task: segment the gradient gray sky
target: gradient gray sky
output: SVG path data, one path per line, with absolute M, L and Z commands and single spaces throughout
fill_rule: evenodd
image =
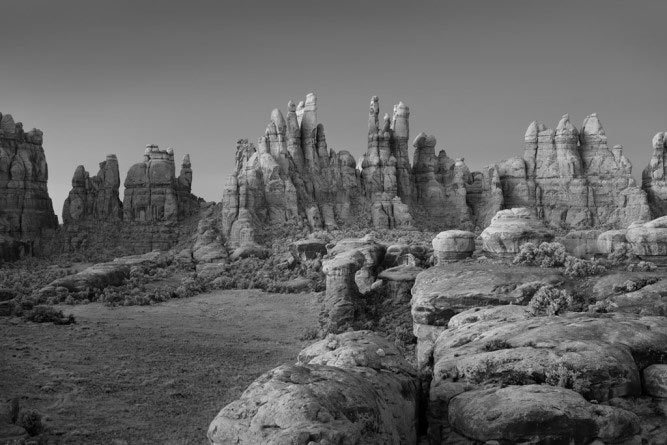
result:
M 317 92 L 319 120 L 324 123 L 329 147 L 359 156 L 366 148 L 368 100 L 378 94 L 383 114 L 401 99 L 411 108 L 411 137 L 422 131 L 433 134 L 451 157 L 464 157 L 471 170 L 522 153 L 523 133 L 531 120 L 541 120 L 553 128 L 566 111 L 578 127 L 587 114 L 598 112 L 611 144 L 623 144 L 637 176 L 651 158 L 651 136 L 667 127 L 667 0 L 510 1 L 268 1 L 24 0 L 3 2 L 0 32 L 0 112 L 10 113 L 28 129 L 36 126 L 46 132 L 44 145 L 50 173 L 49 190 L 59 215 L 76 166 L 82 164 L 94 175 L 107 153 L 117 153 L 123 179 L 130 165 L 140 160 L 146 143 L 175 147 L 177 159 L 190 152 L 194 171 L 193 193 L 219 202 L 225 179 L 232 169 L 237 138 L 257 139 L 264 131 L 272 109 L 300 99 L 309 91 Z

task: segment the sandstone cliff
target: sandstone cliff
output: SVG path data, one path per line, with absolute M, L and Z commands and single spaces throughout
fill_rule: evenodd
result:
M 83 166 L 77 167 L 72 180 L 72 188 L 63 208 L 63 219 L 65 244 L 69 250 L 92 248 L 96 246 L 119 247 L 128 252 L 141 253 L 157 249 L 169 249 L 185 237 L 191 235 L 188 230 L 183 230 L 183 221 L 199 212 L 199 199 L 191 193 L 192 171 L 189 154 L 183 158 L 180 173 L 177 177 L 173 149 L 161 150 L 155 145 L 149 145 L 144 154 L 144 160 L 130 167 L 124 183 L 125 188 L 124 203 L 119 200 L 120 175 L 116 155 L 108 155 L 106 161 L 102 162 L 98 174 L 91 178 Z
M 47 189 L 48 170 L 43 147 L 43 133 L 37 128 L 25 133 L 21 122 L 15 123 L 10 114 L 0 115 L 0 259 L 13 259 L 26 254 L 39 253 L 42 247 L 41 237 L 45 231 L 57 228 L 58 224 Z
M 667 214 L 667 132 L 660 132 L 655 135 L 652 142 L 654 151 L 649 164 L 644 170 L 642 176 L 642 188 L 646 192 L 653 219 Z
M 595 112 L 584 120 L 581 132 L 571 123 L 568 115 L 563 116 L 555 131 L 538 122 L 532 122 L 526 131 L 523 158 L 515 158 L 498 163 L 505 208 L 526 207 L 532 209 L 537 216 L 554 225 L 569 228 L 581 228 L 602 226 L 623 227 L 638 219 L 646 220 L 650 218 L 648 204 L 645 193 L 639 188 L 631 175 L 632 166 L 622 152 L 622 147 L 617 145 L 609 149 L 605 132 Z

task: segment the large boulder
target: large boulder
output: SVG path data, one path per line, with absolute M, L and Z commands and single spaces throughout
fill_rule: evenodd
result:
M 475 249 L 475 235 L 471 232 L 459 230 L 447 230 L 439 233 L 432 241 L 434 255 L 438 261 L 457 260 L 467 258 L 471 256 Z
M 481 238 L 483 242 L 483 250 L 491 254 L 504 255 L 513 255 L 519 252 L 521 245 L 530 242 L 538 245 L 543 242 L 549 242 L 554 239 L 554 235 L 528 208 L 511 208 L 513 209 L 502 210 L 497 213 L 491 221 L 491 225 L 484 230 L 481 234 Z
M 508 426 L 521 417 L 529 421 L 525 428 L 534 432 L 541 415 L 539 405 L 559 407 L 561 412 L 568 412 L 572 399 L 583 409 L 597 409 L 585 400 L 609 403 L 620 398 L 642 397 L 641 371 L 652 364 L 661 363 L 667 353 L 667 320 L 662 317 L 639 317 L 634 315 L 567 313 L 558 317 L 534 317 L 527 308 L 520 306 L 474 308 L 452 317 L 449 328 L 439 335 L 433 353 L 433 378 L 430 389 L 429 420 L 430 435 L 446 444 L 453 431 L 476 440 L 515 440 L 506 435 L 512 428 Z M 473 433 L 463 411 L 471 415 L 481 407 L 474 400 L 484 400 L 487 396 L 496 401 L 487 405 L 507 412 L 505 417 L 495 415 L 478 419 L 478 433 Z M 550 395 L 533 400 L 532 389 L 518 389 L 495 400 L 498 389 L 507 385 L 542 385 L 559 386 L 580 394 L 564 393 L 555 394 L 549 387 L 536 393 Z M 638 432 L 633 426 L 629 429 L 595 430 L 589 440 L 597 437 L 604 441 L 620 440 Z M 549 420 L 543 419 L 543 437 L 538 432 L 535 438 L 547 442 L 552 427 L 564 419 L 550 409 Z M 618 425 L 636 425 L 636 421 L 625 422 L 633 416 L 616 412 L 621 416 Z M 481 438 L 499 433 L 497 437 Z M 486 387 L 489 392 L 478 392 Z M 516 404 L 520 398 L 525 404 Z M 611 429 L 612 423 L 605 422 Z
M 646 393 L 654 397 L 663 398 L 667 398 L 667 364 L 655 364 L 644 369 L 643 374 L 644 388 Z
M 237 400 L 224 407 L 209 426 L 208 437 L 212 444 L 307 443 L 314 441 L 321 443 L 360 443 L 377 444 L 396 443 L 415 444 L 417 439 L 416 425 L 419 388 L 416 374 L 391 343 L 369 331 L 358 331 L 337 335 L 331 335 L 300 352 L 298 364 L 280 366 L 259 377 Z
M 589 444 L 595 439 L 614 443 L 631 438 L 640 431 L 640 422 L 636 415 L 625 410 L 608 406 L 591 404 L 576 392 L 565 388 L 539 385 L 526 385 L 474 390 L 457 395 L 449 403 L 449 422 L 454 429 L 466 437 L 481 442 L 491 441 L 517 443 L 550 443 Z
M 568 232 L 564 237 L 559 237 L 556 241 L 562 243 L 567 252 L 576 257 L 582 258 L 591 256 L 599 253 L 598 244 L 599 235 L 602 233 L 597 230 L 576 230 Z
M 626 235 L 628 241 L 637 255 L 644 256 L 667 256 L 667 215 L 648 222 L 634 222 L 628 228 Z

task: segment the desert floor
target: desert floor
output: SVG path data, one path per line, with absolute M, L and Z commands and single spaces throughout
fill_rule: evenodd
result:
M 96 303 L 85 305 L 60 307 L 66 314 L 73 313 L 77 324 L 64 326 L 26 322 L 17 318 L 0 318 L 0 395 L 2 399 L 18 397 L 22 408 L 35 409 L 42 413 L 52 434 L 61 438 L 63 443 L 148 443 L 205 444 L 207 426 L 222 407 L 238 397 L 249 384 L 262 373 L 285 362 L 294 361 L 299 351 L 310 341 L 303 340 L 306 330 L 316 328 L 319 309 L 317 294 L 278 295 L 254 291 L 218 291 L 183 300 L 174 300 L 154 306 L 106 307 Z

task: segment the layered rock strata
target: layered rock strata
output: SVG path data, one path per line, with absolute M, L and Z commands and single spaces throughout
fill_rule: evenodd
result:
M 517 158 L 499 163 L 499 170 L 506 207 L 529 207 L 537 216 L 554 225 L 578 229 L 605 225 L 623 227 L 635 220 L 649 218 L 649 210 L 646 195 L 637 185 L 631 174 L 632 167 L 628 159 L 624 156 L 620 145 L 609 148 L 606 135 L 596 113 L 586 117 L 580 131 L 572 124 L 567 114 L 562 117 L 555 131 L 535 121 L 530 124 L 524 137 L 524 154 L 522 159 Z
M 190 192 L 193 174 L 189 154 L 184 156 L 178 177 L 176 173 L 173 149 L 161 150 L 157 145 L 148 145 L 145 151 L 143 161 L 132 166 L 128 171 L 124 184 L 125 190 L 123 203 L 119 198 L 120 177 L 116 155 L 108 155 L 96 176 L 91 177 L 82 165 L 76 168 L 72 181 L 72 189 L 63 207 L 63 216 L 65 244 L 70 250 L 93 248 L 97 246 L 120 247 L 129 252 L 142 253 L 156 249 L 165 250 L 170 248 L 185 236 L 192 236 L 183 226 L 183 221 L 199 213 L 200 200 Z
M 513 255 L 519 252 L 521 245 L 529 242 L 538 245 L 543 242 L 549 242 L 553 240 L 554 235 L 528 208 L 513 208 L 498 212 L 492 220 L 490 225 L 482 232 L 480 236 L 483 242 L 483 248 L 486 252 L 498 255 Z
M 10 114 L 0 115 L 0 259 L 10 260 L 22 256 L 40 252 L 43 247 L 42 238 L 45 233 L 58 227 L 58 223 L 47 188 L 48 170 L 43 147 L 43 133 L 37 128 L 25 133 L 22 123 L 16 122 Z
M 647 195 L 648 201 L 653 219 L 667 214 L 667 132 L 660 132 L 655 135 L 652 141 L 654 151 L 648 166 L 644 170 L 642 174 L 642 187 Z
M 645 194 L 631 176 L 631 165 L 620 146 L 608 147 L 606 134 L 596 113 L 586 117 L 580 132 L 565 114 L 554 131 L 537 122 L 531 123 L 524 137 L 524 155 L 485 168 L 480 172 L 470 172 L 462 159 L 451 159 L 443 149 L 436 153 L 434 136 L 421 133 L 413 140 L 414 156 L 411 164 L 408 150 L 410 109 L 402 102 L 394 106 L 393 114 L 381 116 L 378 97 L 372 97 L 369 110 L 367 149 L 358 162 L 346 151 L 336 152 L 328 147 L 322 124 L 318 123 L 316 97 L 310 93 L 306 100 L 297 106 L 290 101 L 286 117 L 277 109 L 273 111 L 267 130 L 256 146 L 244 140 L 238 141 L 236 170 L 228 179 L 223 196 L 223 231 L 235 247 L 242 228 L 282 224 L 308 225 L 313 230 L 371 224 L 376 228 L 418 227 L 439 230 L 450 228 L 469 229 L 487 227 L 497 212 L 502 209 L 524 207 L 551 225 L 573 229 L 585 229 L 595 227 L 625 227 L 633 221 L 651 219 L 646 193 L 651 194 L 651 206 L 661 213 L 660 197 L 664 189 L 664 135 L 655 139 L 656 153 L 644 176 Z

